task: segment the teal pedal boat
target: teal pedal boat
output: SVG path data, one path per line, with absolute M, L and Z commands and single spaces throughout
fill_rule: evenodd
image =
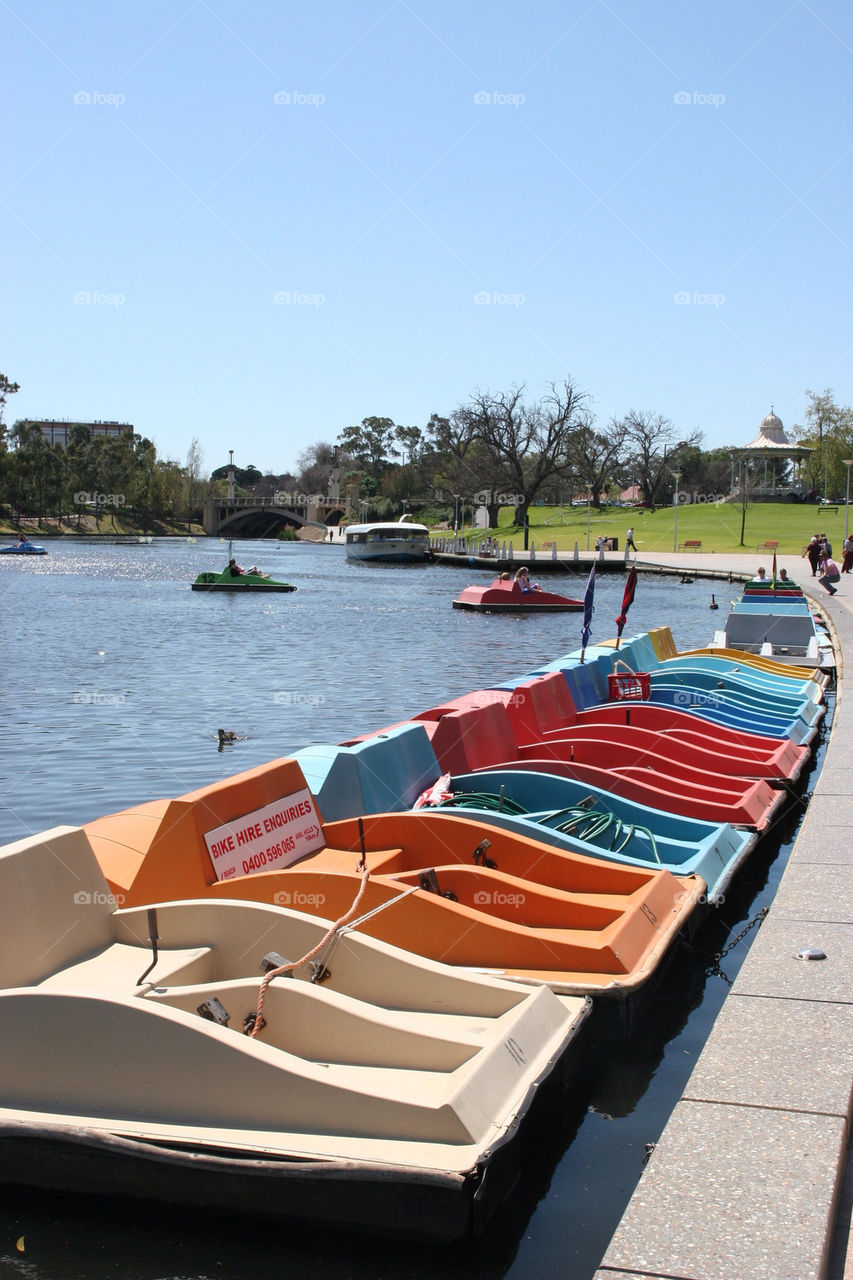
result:
M 553 846 L 633 866 L 660 867 L 678 876 L 696 874 L 706 882 L 708 903 L 720 903 L 733 876 L 757 843 L 757 833 L 724 823 L 717 824 L 657 810 L 564 777 L 530 771 L 495 770 L 451 776 L 438 782 L 434 792 L 451 793 L 450 799 L 438 800 L 437 812 L 462 810 L 487 825 L 494 825 Z

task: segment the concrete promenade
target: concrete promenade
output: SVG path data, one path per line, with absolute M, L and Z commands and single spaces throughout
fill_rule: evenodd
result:
M 691 1280 L 853 1280 L 853 1242 L 847 1258 L 853 1185 L 847 1154 L 853 1077 L 853 770 L 853 703 L 843 704 L 843 656 L 853 649 L 853 574 L 842 577 L 837 595 L 831 597 L 811 576 L 808 561 L 786 555 L 777 560 L 817 603 L 835 631 L 839 654 L 838 704 L 824 765 L 771 909 L 759 930 L 694 1069 L 601 1262 L 594 1280 L 623 1280 L 627 1277 Z M 754 555 L 643 555 L 636 562 L 666 563 L 687 570 L 712 567 L 745 575 L 771 559 Z M 802 946 L 824 949 L 826 960 L 806 962 L 794 958 Z

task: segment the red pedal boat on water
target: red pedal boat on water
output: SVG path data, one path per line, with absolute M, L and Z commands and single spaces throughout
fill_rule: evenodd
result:
M 583 601 L 559 595 L 532 585 L 526 590 L 516 581 L 498 578 L 487 586 L 475 584 L 465 588 L 453 603 L 453 608 L 482 612 L 521 613 L 582 611 L 584 607 Z

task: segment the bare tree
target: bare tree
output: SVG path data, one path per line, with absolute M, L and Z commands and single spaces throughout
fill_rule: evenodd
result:
M 647 411 L 630 410 L 625 417 L 613 424 L 623 430 L 628 463 L 633 467 L 645 501 L 651 507 L 660 500 L 663 490 L 669 487 L 672 468 L 677 468 L 680 450 L 701 445 L 702 433 L 696 430 L 686 437 L 680 439 L 674 425 L 669 418 Z
M 497 464 L 509 491 L 515 495 L 515 525 L 526 528 L 527 510 L 544 486 L 556 476 L 570 474 L 569 450 L 573 435 L 578 429 L 589 425 L 589 397 L 567 377 L 561 385 L 551 383 L 547 394 L 539 401 L 528 405 L 523 401 L 524 386 L 514 386 L 507 392 L 492 394 L 478 390 L 467 404 L 457 411 L 473 438 L 481 442 L 491 462 Z
M 625 429 L 623 424 L 615 420 L 611 422 L 609 430 L 605 433 L 596 431 L 591 420 L 576 429 L 569 441 L 567 450 L 574 478 L 584 486 L 585 491 L 590 494 L 592 505 L 600 509 L 600 495 L 621 459 L 625 442 Z

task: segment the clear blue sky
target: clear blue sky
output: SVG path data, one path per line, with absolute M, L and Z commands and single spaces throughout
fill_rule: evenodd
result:
M 283 472 L 305 447 L 373 414 L 424 427 L 432 412 L 447 413 L 476 387 L 497 390 L 522 381 L 535 396 L 568 373 L 592 394 L 600 422 L 634 407 L 664 413 L 685 430 L 702 429 L 706 446 L 750 440 L 772 401 L 787 427 L 803 418 L 805 388 L 833 387 L 842 403 L 852 403 L 853 11 L 846 0 L 698 0 L 498 2 L 190 0 L 119 3 L 1 0 L 4 130 L 0 204 L 3 336 L 0 369 L 22 385 L 6 416 L 126 420 L 180 462 L 197 435 L 210 468 L 228 460 Z

